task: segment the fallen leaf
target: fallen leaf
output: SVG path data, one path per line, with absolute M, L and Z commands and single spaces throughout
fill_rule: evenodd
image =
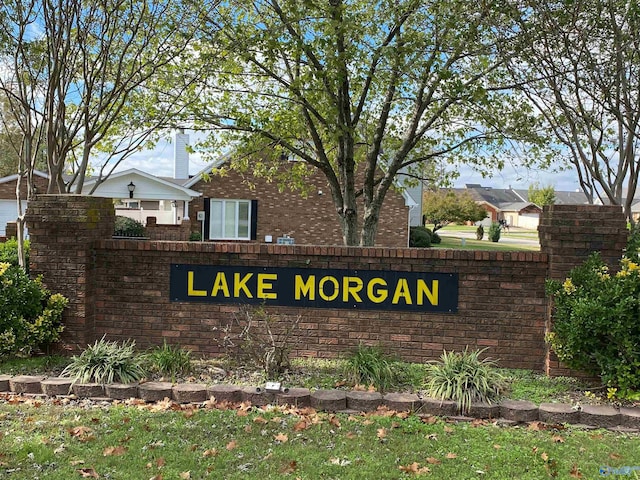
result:
M 543 461 L 547 462 L 549 458 L 547 453 L 545 452 L 544 452 L 540 455 Z
M 572 468 L 570 472 L 570 476 L 573 478 L 582 478 L 583 476 L 582 474 L 579 470 L 576 464 L 573 464 Z
M 237 443 L 235 440 L 231 440 L 226 446 L 226 449 L 229 450 L 229 451 L 234 449 L 237 448 Z
M 81 468 L 83 469 L 78 469 L 77 472 L 84 478 L 99 478 L 99 476 L 96 471 L 92 468 Z
M 609 456 L 609 458 L 616 460 L 618 460 L 622 458 L 622 456 L 620 454 L 616 453 L 611 453 Z
M 449 459 L 453 459 L 457 458 L 457 454 L 450 452 L 446 454 L 446 458 Z
M 441 461 L 433 457 L 429 457 L 426 459 L 427 463 L 437 465 L 437 464 L 441 464 Z
M 561 436 L 557 435 L 553 435 L 555 436 L 552 436 L 552 441 L 556 443 L 564 443 L 565 441 L 565 439 Z
M 534 422 L 529 422 L 528 426 L 528 430 L 535 431 L 540 431 L 541 429 L 541 422 L 537 421 L 532 421 Z
M 341 425 L 339 420 L 335 415 L 331 415 L 329 418 L 329 423 L 337 428 L 340 428 Z
M 430 415 L 428 416 L 423 416 L 421 419 L 422 422 L 429 425 L 434 424 L 438 421 L 438 418 L 435 416 Z
M 103 450 L 103 456 L 114 456 L 123 455 L 126 451 L 125 447 L 120 446 L 116 446 L 118 447 L 108 447 Z
M 214 449 L 208 449 L 203 452 L 203 457 L 210 457 L 217 456 L 218 452 L 217 449 L 213 448 Z
M 414 463 L 404 466 L 399 466 L 398 468 L 402 471 L 406 473 L 416 474 L 429 473 L 430 471 L 428 467 L 420 467 L 420 465 L 416 462 L 412 462 Z
M 244 431 L 247 433 L 250 433 L 252 430 L 252 426 L 248 424 L 244 427 Z
M 494 443 L 493 448 L 497 450 L 501 448 L 501 445 L 497 444 L 495 444 Z
M 382 439 L 386 437 L 387 433 L 387 431 L 385 428 L 381 428 L 377 430 L 377 437 L 378 439 Z
M 345 435 L 347 439 L 352 439 L 356 437 L 356 436 L 353 432 L 349 431 L 351 432 L 347 432 Z
M 184 471 L 186 472 L 181 472 L 179 475 L 180 479 L 184 480 L 188 480 L 192 478 L 191 477 L 190 471 Z
M 309 427 L 309 425 L 305 420 L 301 420 L 295 424 L 293 428 L 294 431 L 297 432 L 305 430 Z
M 283 433 L 279 433 L 278 435 L 275 435 L 274 439 L 279 442 L 281 443 L 285 443 L 288 441 L 288 437 L 287 435 Z
M 161 457 L 156 460 L 156 466 L 159 468 L 161 468 L 165 466 L 166 462 L 166 460 L 162 457 Z
M 84 460 L 74 460 L 69 462 L 71 466 L 75 466 L 84 464 L 85 463 Z
M 258 416 L 253 419 L 254 424 L 255 423 L 260 424 L 265 424 L 269 422 L 261 416 Z
M 453 433 L 454 431 L 454 429 L 450 427 L 445 425 L 444 428 L 443 427 L 445 433 Z
M 294 472 L 297 468 L 297 462 L 295 461 L 291 461 L 280 469 L 279 472 L 282 474 L 289 474 Z

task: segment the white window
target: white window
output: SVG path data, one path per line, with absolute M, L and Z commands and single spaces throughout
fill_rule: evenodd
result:
M 210 199 L 210 210 L 209 235 L 210 239 L 225 240 L 251 240 L 251 235 L 250 227 L 251 225 L 251 200 L 234 200 Z

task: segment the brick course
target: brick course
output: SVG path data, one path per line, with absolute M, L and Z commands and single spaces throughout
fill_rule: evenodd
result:
M 71 298 L 71 306 L 65 313 L 65 341 L 77 349 L 105 335 L 112 340 L 134 339 L 141 348 L 161 344 L 163 340 L 191 349 L 198 355 L 215 356 L 223 353 L 218 343 L 221 328 L 230 323 L 239 309 L 237 305 L 171 302 L 169 296 L 170 265 L 176 264 L 250 266 L 458 273 L 459 282 L 458 312 L 454 314 L 393 311 L 268 307 L 267 311 L 289 316 L 302 315 L 294 356 L 336 358 L 360 344 L 376 344 L 406 360 L 420 362 L 440 357 L 443 350 L 487 348 L 487 354 L 504 366 L 540 370 L 550 367 L 543 336 L 548 327 L 550 307 L 544 292 L 544 283 L 551 270 L 557 275 L 571 262 L 578 264 L 589 249 L 574 245 L 583 241 L 581 234 L 573 236 L 576 241 L 572 246 L 569 234 L 555 247 L 556 235 L 564 236 L 565 225 L 576 212 L 585 224 L 592 218 L 590 240 L 618 247 L 625 233 L 622 212 L 608 207 L 553 210 L 552 220 L 542 219 L 543 252 L 501 252 L 396 248 L 238 243 L 148 241 L 111 239 L 114 213 L 111 201 L 89 197 L 41 195 L 30 204 L 28 220 L 32 237 L 31 269 L 34 274 L 43 274 L 46 286 Z M 614 250 L 610 249 L 609 257 L 613 260 Z

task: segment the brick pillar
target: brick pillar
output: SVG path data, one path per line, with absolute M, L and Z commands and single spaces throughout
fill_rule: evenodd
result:
M 548 254 L 548 278 L 559 280 L 563 280 L 573 268 L 580 265 L 594 252 L 599 251 L 603 260 L 612 269 L 617 269 L 628 237 L 625 217 L 621 206 L 577 205 L 553 205 L 544 207 L 538 228 L 541 252 Z M 545 366 L 548 375 L 581 375 L 580 372 L 571 371 L 561 364 L 547 346 Z M 550 301 L 545 326 L 545 333 L 550 331 L 552 323 L 552 305 Z
M 26 218 L 29 230 L 31 247 L 30 258 L 30 272 L 32 276 L 42 275 L 45 286 L 54 293 L 61 293 L 69 299 L 69 307 L 64 311 L 63 321 L 65 325 L 62 341 L 72 350 L 82 349 L 94 341 L 94 318 L 92 282 L 91 273 L 93 266 L 92 246 L 94 241 L 112 237 L 114 229 L 115 213 L 112 200 L 108 199 L 75 195 L 39 195 L 29 203 Z

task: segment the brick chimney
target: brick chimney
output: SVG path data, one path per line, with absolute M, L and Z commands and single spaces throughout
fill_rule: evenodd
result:
M 189 154 L 187 150 L 187 146 L 189 143 L 189 135 L 184 133 L 184 129 L 180 129 L 175 133 L 174 152 L 174 167 L 173 178 L 178 179 L 189 179 Z

